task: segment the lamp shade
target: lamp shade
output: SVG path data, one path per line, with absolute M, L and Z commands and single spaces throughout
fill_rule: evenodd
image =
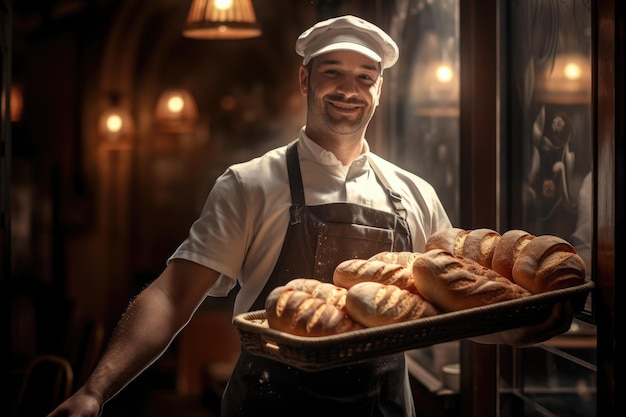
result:
M 261 35 L 261 30 L 256 20 L 256 16 L 252 5 L 251 0 L 193 0 L 189 12 L 183 33 L 185 37 L 200 39 L 241 39 L 257 37 Z

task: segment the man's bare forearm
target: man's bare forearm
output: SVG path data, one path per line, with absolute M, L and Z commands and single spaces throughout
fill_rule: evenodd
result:
M 104 354 L 82 389 L 85 392 L 100 398 L 103 403 L 112 398 L 163 354 L 173 339 L 189 319 L 184 317 L 174 308 L 170 298 L 157 286 L 151 285 L 144 290 L 131 304 L 118 324 L 106 349 Z

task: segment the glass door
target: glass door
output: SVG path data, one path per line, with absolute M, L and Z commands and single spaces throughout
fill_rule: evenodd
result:
M 588 279 L 592 278 L 593 203 L 592 52 L 592 17 L 591 2 L 587 0 L 516 0 L 498 2 L 501 8 L 500 45 L 502 68 L 508 69 L 502 78 L 501 108 L 508 110 L 502 114 L 501 141 L 509 151 L 502 159 L 510 175 L 510 211 L 505 217 L 510 229 L 524 229 L 535 235 L 556 235 L 570 242 L 585 261 Z M 522 349 L 498 348 L 500 362 L 498 410 L 501 416 L 573 416 L 587 417 L 595 415 L 597 379 L 597 345 L 596 328 L 591 319 L 592 306 L 590 297 L 580 319 L 576 319 L 569 331 L 542 344 Z

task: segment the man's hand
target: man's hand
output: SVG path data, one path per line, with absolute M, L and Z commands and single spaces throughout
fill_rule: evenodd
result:
M 84 417 L 97 417 L 101 415 L 102 409 L 101 401 L 96 397 L 88 394 L 81 389 L 67 399 L 46 417 L 71 417 L 75 416 Z
M 470 338 L 474 342 L 486 344 L 505 344 L 510 346 L 519 347 L 527 346 L 544 342 L 555 336 L 565 333 L 569 330 L 574 316 L 574 309 L 571 302 L 568 301 L 555 304 L 549 317 L 544 321 L 538 324 L 511 329 L 496 333 Z

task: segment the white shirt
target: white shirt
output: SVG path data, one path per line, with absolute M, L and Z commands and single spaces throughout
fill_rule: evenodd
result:
M 212 296 L 226 296 L 239 280 L 240 288 L 235 301 L 233 315 L 248 311 L 267 281 L 279 256 L 289 221 L 289 209 L 291 205 L 286 158 L 286 145 L 249 161 L 231 166 L 217 180 L 206 201 L 200 217 L 194 222 L 187 237 L 167 261 L 177 258 L 189 260 L 218 271 L 222 275 L 208 293 Z M 367 160 L 367 155 L 374 160 L 393 189 L 402 196 L 402 202 L 408 213 L 407 219 L 411 234 L 414 252 L 422 251 L 429 236 L 435 231 L 450 226 L 450 221 L 434 189 L 421 178 L 398 167 L 370 152 L 368 144 L 364 139 L 363 153 L 348 166 L 344 166 L 331 152 L 325 150 L 307 137 L 303 127 L 299 135 L 298 150 L 306 201 L 308 206 L 341 202 L 358 204 L 389 212 L 395 211 L 385 191 L 378 182 Z

